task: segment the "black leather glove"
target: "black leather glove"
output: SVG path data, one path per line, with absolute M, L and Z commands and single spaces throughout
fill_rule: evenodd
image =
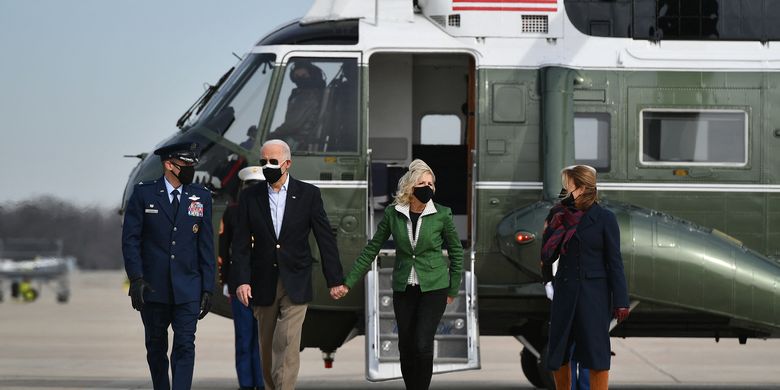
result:
M 144 300 L 144 290 L 147 289 L 152 292 L 155 292 L 148 283 L 141 278 L 137 278 L 133 280 L 132 279 L 128 295 L 131 297 L 132 307 L 140 312 L 143 308 L 145 303 Z
M 207 292 L 203 292 L 202 295 L 200 307 L 201 312 L 198 318 L 199 320 L 204 318 L 209 312 L 211 307 L 211 293 Z

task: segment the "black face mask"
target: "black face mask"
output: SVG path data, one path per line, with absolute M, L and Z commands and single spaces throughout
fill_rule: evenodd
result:
M 262 169 L 265 178 L 268 184 L 274 184 L 279 181 L 283 174 L 280 167 L 274 168 L 270 167 L 266 167 Z
M 567 196 L 561 200 L 561 204 L 568 207 L 574 207 L 575 203 L 575 198 L 573 194 L 574 193 L 569 193 L 568 196 Z
M 191 166 L 180 166 L 174 163 L 173 165 L 179 168 L 179 173 L 173 175 L 178 179 L 181 184 L 186 185 L 190 184 L 193 182 L 195 171 L 194 166 L 190 165 Z
M 434 193 L 432 188 L 426 185 L 421 187 L 414 187 L 413 191 L 413 195 L 422 203 L 426 203 L 432 198 Z

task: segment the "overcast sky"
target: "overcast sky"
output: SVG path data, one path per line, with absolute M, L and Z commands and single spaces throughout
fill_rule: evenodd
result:
M 151 151 L 154 145 L 177 130 L 174 123 L 203 91 L 204 82 L 213 83 L 237 60 L 230 52 L 242 55 L 261 37 L 280 24 L 304 15 L 314 0 L 288 0 L 282 1 L 250 0 L 0 0 L 0 206 L 45 194 L 52 194 L 80 205 L 95 205 L 111 208 L 118 207 L 128 175 L 138 160 L 121 156 Z

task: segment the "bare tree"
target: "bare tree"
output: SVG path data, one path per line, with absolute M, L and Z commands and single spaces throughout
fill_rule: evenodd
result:
M 24 238 L 63 239 L 63 255 L 74 256 L 80 269 L 120 269 L 123 263 L 121 251 L 121 220 L 115 211 L 93 206 L 87 207 L 78 206 L 67 201 L 51 196 L 42 196 L 34 199 L 0 207 L 0 238 Z

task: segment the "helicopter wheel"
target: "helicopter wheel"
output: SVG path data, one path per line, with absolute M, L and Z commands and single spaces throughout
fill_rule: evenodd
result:
M 538 368 L 537 358 L 526 348 L 523 348 L 521 355 L 521 366 L 524 374 L 526 378 L 534 387 L 539 388 L 544 388 L 544 382 L 542 382 Z
M 57 296 L 57 302 L 60 303 L 67 303 L 69 299 L 69 293 L 65 292 L 66 293 L 58 293 Z

